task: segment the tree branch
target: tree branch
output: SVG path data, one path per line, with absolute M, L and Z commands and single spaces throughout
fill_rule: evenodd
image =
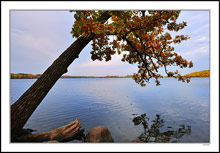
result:
M 165 63 L 159 59 L 158 55 L 156 54 L 155 54 L 157 58 L 157 60 L 163 64 L 165 69 L 165 72 L 168 76 L 168 74 Z M 151 46 L 152 49 L 154 53 L 155 52 L 154 49 L 154 48 L 155 47 Z M 160 52 L 160 54 L 161 54 L 161 53 Z
M 148 69 L 148 65 L 143 58 L 141 54 L 138 50 L 132 43 L 132 42 L 127 39 L 126 36 L 124 38 L 127 42 L 134 50 L 139 56 L 140 57 L 142 61 L 145 66 L 146 70 L 147 70 L 150 77 L 151 79 L 152 75 L 150 74 L 150 70 Z

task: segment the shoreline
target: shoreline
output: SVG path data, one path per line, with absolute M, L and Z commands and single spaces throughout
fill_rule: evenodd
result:
M 76 79 L 81 78 L 104 78 L 108 79 L 117 78 L 131 78 L 132 80 L 132 77 L 60 77 L 60 79 L 71 79 L 78 78 Z M 12 79 L 39 79 L 37 78 L 9 78 Z M 211 78 L 209 77 L 190 77 L 193 78 Z M 163 77 L 166 78 L 173 78 L 171 77 Z M 164 79 L 162 78 L 161 78 L 159 79 Z

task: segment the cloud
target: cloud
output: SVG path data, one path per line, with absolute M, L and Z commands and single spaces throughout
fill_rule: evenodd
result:
M 121 60 L 123 56 L 122 55 L 118 55 L 116 54 L 114 55 L 113 55 L 111 60 L 107 62 L 103 60 L 104 61 L 97 61 L 99 60 L 93 61 L 89 61 L 85 63 L 82 63 L 81 66 L 84 67 L 100 67 L 98 68 L 103 67 L 107 67 L 105 66 L 109 67 L 113 67 L 121 65 L 123 62 Z
M 181 43 L 182 44 L 175 45 L 175 51 L 176 51 L 184 58 L 188 60 L 197 61 L 202 61 L 200 60 L 205 58 L 209 56 L 209 11 L 182 11 L 180 15 L 179 21 L 186 21 L 188 25 L 188 26 L 179 32 L 185 35 L 187 35 L 192 38 L 190 39 Z M 203 65 L 204 62 L 201 62 L 198 64 Z
M 188 24 L 188 26 L 197 27 L 197 29 L 200 25 L 204 25 L 204 23 L 208 23 L 209 21 L 209 11 L 181 11 L 179 18 L 178 17 L 177 22 L 179 22 L 186 21 Z
M 47 58 L 55 58 L 55 55 L 53 51 L 56 50 L 57 39 L 52 39 L 49 37 L 44 35 L 40 35 L 35 32 L 24 31 L 17 29 L 12 29 L 11 35 L 12 39 L 12 43 L 16 44 L 24 49 L 25 50 L 21 50 L 27 55 L 40 54 L 46 57 Z
M 74 21 L 72 17 L 72 14 L 67 11 L 11 11 L 11 16 L 10 20 L 11 24 L 10 32 L 11 38 L 10 42 L 11 46 L 10 48 L 11 56 L 12 70 L 16 72 L 21 72 L 24 68 L 27 72 L 36 73 L 41 73 L 71 44 L 74 40 L 70 33 L 71 27 Z M 35 69 L 32 68 L 35 67 Z
M 11 11 L 11 54 L 12 70 L 18 72 L 24 69 L 28 72 L 37 73 L 41 73 L 74 41 L 70 33 L 71 28 L 74 21 L 73 15 L 67 11 Z M 187 22 L 188 26 L 176 34 L 181 34 L 181 33 L 189 35 L 191 39 L 175 46 L 175 50 L 185 58 L 192 60 L 198 60 L 208 55 L 209 49 L 209 17 L 207 11 L 182 11 L 179 19 Z M 122 74 L 136 72 L 136 65 L 131 65 L 126 62 L 121 62 L 122 55 L 116 55 L 112 56 L 112 60 L 108 62 L 102 61 L 92 61 L 90 57 L 89 51 L 91 51 L 91 45 L 88 45 L 80 55 L 80 58 L 75 61 L 70 67 L 70 71 L 69 72 L 75 75 L 89 75 L 116 74 L 120 75 Z M 200 63 L 203 65 L 204 61 Z M 109 39 L 112 40 L 113 36 Z
M 199 38 L 195 39 L 195 42 L 205 42 L 209 41 L 208 37 L 203 36 L 201 37 L 197 37 Z
M 197 48 L 197 47 L 192 48 L 181 52 L 182 57 L 190 60 L 196 61 L 203 57 L 208 56 L 209 56 L 209 46 L 205 45 L 203 46 L 201 46 Z
M 197 26 L 197 27 L 193 29 L 192 34 L 195 34 L 193 35 L 197 34 L 201 34 L 207 32 L 209 32 L 209 24 L 205 24 L 201 26 Z

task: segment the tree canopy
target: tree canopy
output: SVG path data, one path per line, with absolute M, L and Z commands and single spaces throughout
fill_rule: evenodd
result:
M 180 11 L 167 11 L 163 10 L 159 11 L 131 10 L 133 11 L 108 11 L 108 14 L 112 17 L 104 24 L 96 20 L 106 11 L 70 11 L 75 13 L 74 15 L 75 21 L 72 28 L 72 36 L 77 38 L 84 33 L 91 33 L 95 35 L 92 41 L 92 47 L 91 56 L 92 60 L 103 60 L 107 61 L 111 60 L 111 56 L 117 53 L 119 54 L 124 53 L 123 56 L 122 61 L 132 64 L 137 64 L 138 68 L 138 72 L 133 74 L 133 79 L 142 86 L 145 86 L 149 79 L 153 77 L 155 78 L 156 85 L 160 85 L 160 81 L 158 79 L 164 77 L 157 70 L 163 67 L 168 77 L 172 77 L 176 78 L 180 81 L 189 82 L 191 78 L 182 76 L 177 70 L 174 72 L 168 71 L 167 66 L 171 66 L 173 65 L 181 67 L 179 68 L 193 67 L 192 61 L 188 61 L 174 51 L 172 44 L 178 44 L 190 38 L 186 35 L 176 35 L 173 39 L 169 31 L 173 31 L 177 32 L 187 26 L 187 22 L 177 23 L 176 21 L 180 14 Z M 116 39 L 110 39 L 112 35 Z

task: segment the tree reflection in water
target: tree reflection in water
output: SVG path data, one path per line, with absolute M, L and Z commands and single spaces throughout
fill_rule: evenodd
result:
M 146 115 L 146 113 L 145 113 L 135 117 L 131 120 L 133 121 L 135 126 L 140 125 L 140 124 L 143 126 L 144 132 L 139 135 L 141 136 L 138 137 L 140 141 L 145 142 L 177 142 L 185 135 L 190 135 L 191 133 L 191 127 L 189 126 L 185 127 L 185 125 L 178 125 L 180 126 L 178 129 L 174 130 L 174 128 L 170 126 L 167 127 L 167 130 L 162 132 L 161 128 L 164 127 L 164 121 L 165 120 L 161 119 L 160 115 L 157 114 L 155 120 L 153 120 L 151 125 L 148 124 L 149 119 Z

